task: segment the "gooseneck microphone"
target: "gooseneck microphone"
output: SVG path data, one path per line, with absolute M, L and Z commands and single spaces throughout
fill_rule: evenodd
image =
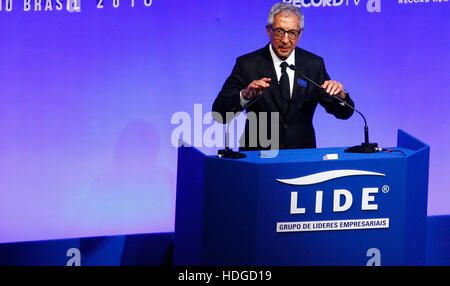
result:
M 377 143 L 369 143 L 369 133 L 368 128 L 367 121 L 364 115 L 359 111 L 338 96 L 329 94 L 329 95 L 333 97 L 359 114 L 360 114 L 364 121 L 365 126 L 364 127 L 364 136 L 365 142 L 360 145 L 354 146 L 349 148 L 343 151 L 350 153 L 374 153 L 380 151 Z M 296 66 L 291 64 L 289 67 L 290 69 L 295 71 L 298 75 L 323 91 L 328 94 L 325 89 L 320 85 L 315 82 L 305 75 L 300 71 L 296 67 Z M 348 93 L 345 89 L 344 91 L 348 96 Z
M 250 100 L 244 107 L 244 109 L 246 109 L 250 107 L 252 105 L 259 100 L 273 88 L 279 84 L 279 81 L 275 81 L 275 83 L 271 86 L 264 90 L 260 95 L 255 97 L 254 99 L 250 99 Z

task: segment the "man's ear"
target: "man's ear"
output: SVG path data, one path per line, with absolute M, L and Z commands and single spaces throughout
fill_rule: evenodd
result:
M 270 31 L 270 27 L 268 26 L 266 26 L 266 29 L 269 39 L 271 39 Z

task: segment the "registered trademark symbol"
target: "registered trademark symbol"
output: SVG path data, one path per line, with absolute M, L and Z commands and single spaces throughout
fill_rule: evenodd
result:
M 387 185 L 384 185 L 382 188 L 382 192 L 384 193 L 388 193 L 390 189 L 391 188 Z

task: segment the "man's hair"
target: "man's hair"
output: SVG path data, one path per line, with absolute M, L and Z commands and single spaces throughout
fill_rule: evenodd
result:
M 274 5 L 273 5 L 269 13 L 268 21 L 267 22 L 267 26 L 271 27 L 272 26 L 275 15 L 282 13 L 286 15 L 290 15 L 293 14 L 297 16 L 299 18 L 300 22 L 300 29 L 303 30 L 304 26 L 304 16 L 303 14 L 297 6 L 287 3 L 278 3 Z

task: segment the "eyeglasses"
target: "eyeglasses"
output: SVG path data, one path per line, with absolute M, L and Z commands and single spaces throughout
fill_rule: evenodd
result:
M 273 37 L 276 38 L 283 38 L 286 33 L 287 33 L 289 38 L 293 40 L 297 39 L 300 34 L 300 31 L 295 30 L 291 30 L 287 31 L 283 29 L 279 28 L 275 28 L 275 29 L 271 27 L 270 28 L 273 32 Z

